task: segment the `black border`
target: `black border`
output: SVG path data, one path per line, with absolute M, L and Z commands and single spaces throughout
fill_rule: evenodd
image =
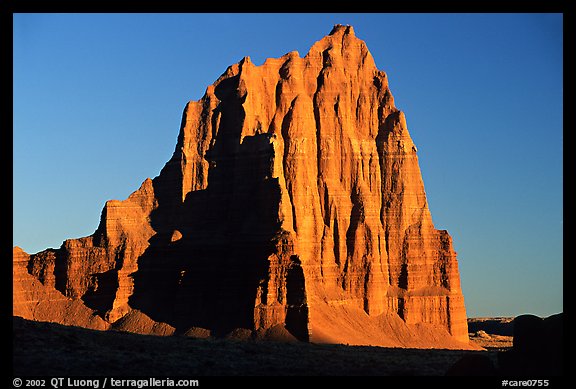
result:
M 503 0 L 499 1 L 491 0 L 463 0 L 457 1 L 435 0 L 355 1 L 307 2 L 249 2 L 245 1 L 231 2 L 171 0 L 157 1 L 97 0 L 4 0 L 14 13 L 25 12 L 90 12 L 115 12 L 124 13 L 131 12 L 188 13 L 209 12 L 224 13 L 233 12 L 238 13 L 259 12 L 292 12 L 337 13 L 342 12 L 365 13 L 383 12 L 430 13 L 446 12 L 450 13 L 473 12 L 524 12 L 557 13 L 563 12 L 571 1 L 551 0 L 544 1 L 524 0 Z
M 569 55 L 564 55 L 564 108 L 564 128 L 573 129 L 574 107 L 574 62 L 570 54 L 576 51 L 573 27 L 573 11 L 570 0 L 562 1 L 553 0 L 539 1 L 427 1 L 357 2 L 331 2 L 329 6 L 322 2 L 305 4 L 271 2 L 266 5 L 242 2 L 230 5 L 213 2 L 199 2 L 188 0 L 168 0 L 157 2 L 133 2 L 122 0 L 53 0 L 0 0 L 0 59 L 3 71 L 0 83 L 4 95 L 2 107 L 2 141 L 0 142 L 4 180 L 10 180 L 10 187 L 4 197 L 5 201 L 13 201 L 13 114 L 13 13 L 96 13 L 105 12 L 128 13 L 185 13 L 214 12 L 218 13 L 279 12 L 278 7 L 285 7 L 281 12 L 335 13 L 346 12 L 360 13 L 364 12 L 399 13 L 438 13 L 442 12 L 455 13 L 471 12 L 476 13 L 562 13 L 564 21 L 564 47 Z M 5 299 L 4 307 L 12 307 L 12 269 L 8 239 L 3 240 L 2 273 L 5 278 L 1 284 L 8 290 L 2 293 Z M 470 377 L 444 379 L 437 377 L 386 377 L 382 380 L 396 379 L 401 383 L 408 381 L 462 387 L 470 385 Z M 575 177 L 570 151 L 572 131 L 564 132 L 563 159 L 564 176 Z M 235 382 L 226 377 L 199 377 L 202 387 L 213 385 L 246 383 L 246 378 Z M 325 377 L 322 383 L 335 382 L 355 386 L 368 383 L 361 377 L 349 377 L 345 378 Z M 568 205 L 568 213 L 564 207 L 564 236 L 571 227 L 567 216 L 572 205 L 571 197 L 567 197 L 571 188 L 564 184 L 564 206 Z M 475 377 L 473 383 L 487 387 L 501 387 L 501 378 L 491 377 Z M 12 318 L 10 310 L 6 309 L 1 322 L 5 329 L 5 334 L 12 334 Z M 569 323 L 571 319 L 570 301 L 564 300 L 565 321 Z M 560 377 L 541 377 L 551 379 L 551 388 L 556 387 L 563 381 Z M 301 377 L 285 377 L 287 385 L 302 382 Z M 261 380 L 273 382 L 274 377 L 257 377 L 249 380 Z M 9 347 L 1 347 L 5 351 L 10 350 L 9 358 L 12 363 L 12 340 Z M 9 211 L 10 218 L 4 217 L 4 221 L 13 221 L 13 206 Z M 566 275 L 564 270 L 564 285 L 568 285 Z M 564 251 L 569 253 L 568 246 L 564 242 Z M 12 383 L 13 376 L 10 372 L 9 388 Z M 381 378 L 376 378 L 379 385 L 383 383 Z M 543 126 L 546 118 L 534 118 L 543 121 Z M 30 101 L 30 108 L 33 109 L 34 102 Z

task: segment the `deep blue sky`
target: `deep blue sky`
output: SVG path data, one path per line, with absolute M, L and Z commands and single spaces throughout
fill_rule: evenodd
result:
M 228 66 L 248 55 L 258 65 L 268 57 L 278 57 L 294 49 L 305 55 L 313 43 L 329 33 L 335 23 L 354 25 L 356 35 L 366 42 L 379 68 L 387 72 L 397 107 L 406 113 L 409 130 L 418 147 L 421 168 L 435 226 L 450 231 L 458 256 L 468 316 L 508 316 L 530 313 L 546 316 L 563 310 L 563 171 L 563 100 L 563 19 L 561 14 L 133 14 L 15 14 L 14 19 L 14 116 L 13 243 L 32 253 L 62 244 L 63 240 L 89 235 L 96 229 L 105 200 L 126 198 L 145 178 L 157 176 L 174 151 L 183 108 L 188 100 L 197 100 Z

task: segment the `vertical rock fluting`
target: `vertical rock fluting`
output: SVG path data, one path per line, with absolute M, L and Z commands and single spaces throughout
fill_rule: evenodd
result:
M 149 216 L 155 206 L 155 199 L 151 180 L 147 179 L 140 188 L 123 201 L 112 200 L 107 202 L 103 210 L 99 227 L 92 236 L 66 240 L 58 250 L 47 250 L 30 256 L 27 270 L 46 286 L 51 286 L 69 298 L 82 300 L 86 306 L 98 312 L 107 320 L 112 322 L 129 312 L 128 299 L 133 291 L 132 273 L 136 272 L 138 259 L 149 245 L 148 241 L 154 232 L 149 223 Z
M 248 328 L 258 334 L 282 327 L 299 340 L 414 347 L 465 347 L 468 340 L 465 308 L 460 286 L 456 256 L 448 232 L 434 229 L 426 198 L 415 147 L 408 132 L 404 114 L 395 107 L 385 72 L 378 70 L 364 42 L 356 37 L 351 26 L 338 25 L 302 58 L 295 51 L 256 67 L 248 57 L 229 67 L 199 101 L 187 103 L 175 152 L 158 177 L 148 180 L 125 201 L 108 201 L 98 230 L 90 237 L 66 241 L 61 248 L 31 255 L 27 270 L 44 284 L 49 284 L 70 298 L 80 299 L 111 323 L 134 309 L 181 331 L 200 326 L 224 335 L 236 328 Z
M 54 288 L 50 278 L 43 278 L 39 279 L 30 273 L 30 256 L 18 247 L 14 247 L 13 252 L 13 315 L 39 321 L 56 322 L 62 324 L 86 327 L 91 329 L 104 330 L 109 328 L 109 324 L 79 300 L 67 297 Z M 46 255 L 44 257 L 49 264 L 53 253 L 45 250 Z

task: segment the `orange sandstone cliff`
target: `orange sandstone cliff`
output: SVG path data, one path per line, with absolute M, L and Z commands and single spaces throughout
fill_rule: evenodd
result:
M 59 249 L 51 249 L 29 256 L 18 248 L 14 249 L 14 316 L 101 329 L 114 328 L 143 333 L 169 334 L 209 330 L 213 336 L 222 336 L 246 328 L 255 338 L 286 337 L 307 341 L 405 347 L 468 348 L 466 316 L 456 257 L 449 234 L 433 226 L 418 162 L 417 150 L 409 134 L 404 114 L 395 107 L 385 72 L 378 70 L 365 43 L 356 37 L 352 27 L 337 25 L 328 36 L 315 43 L 304 58 L 295 51 L 256 67 L 248 57 L 229 67 L 199 101 L 189 101 L 184 112 L 176 149 L 158 177 L 146 180 L 127 200 L 106 202 L 97 231 L 89 237 L 66 240 Z

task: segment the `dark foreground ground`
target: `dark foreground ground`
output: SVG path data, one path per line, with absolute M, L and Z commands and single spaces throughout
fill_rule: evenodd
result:
M 496 351 L 433 350 L 388 348 L 376 347 L 245 341 L 217 339 L 197 339 L 185 337 L 163 337 L 139 335 L 127 333 L 95 331 L 49 323 L 34 322 L 14 317 L 13 336 L 14 376 L 44 375 L 57 376 L 91 375 L 126 376 L 198 376 L 247 375 L 251 376 L 276 375 L 302 375 L 415 376 L 443 375 L 461 357 L 468 354 L 485 355 L 496 361 Z

